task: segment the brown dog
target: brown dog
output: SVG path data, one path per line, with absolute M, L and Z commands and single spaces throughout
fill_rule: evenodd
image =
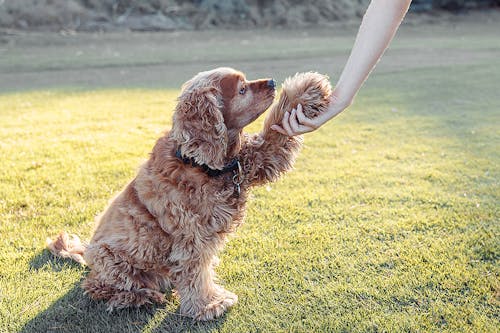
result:
M 109 310 L 148 303 L 165 301 L 163 290 L 173 287 L 180 298 L 180 313 L 201 320 L 209 320 L 217 317 L 237 302 L 237 296 L 214 282 L 218 251 L 222 249 L 228 234 L 233 232 L 243 221 L 248 189 L 252 186 L 275 180 L 283 173 L 291 169 L 301 146 L 301 137 L 288 137 L 270 129 L 271 125 L 280 123 L 284 113 L 301 103 L 307 116 L 312 117 L 327 108 L 331 88 L 327 78 L 316 73 L 299 74 L 285 81 L 279 101 L 269 113 L 261 133 L 250 136 L 242 133 L 242 129 L 265 111 L 272 104 L 275 94 L 275 82 L 271 79 L 248 81 L 242 73 L 229 68 L 220 68 L 200 73 L 184 84 L 173 118 L 173 128 L 157 141 L 149 159 L 140 169 L 138 174 L 112 202 L 98 219 L 96 229 L 90 243 L 84 247 L 77 238 L 70 239 L 66 233 L 61 233 L 57 239 L 48 243 L 48 248 L 56 255 L 71 258 L 90 267 L 90 272 L 83 283 L 83 288 L 92 298 L 107 300 Z

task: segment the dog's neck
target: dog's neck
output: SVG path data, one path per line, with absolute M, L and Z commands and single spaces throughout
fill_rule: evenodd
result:
M 227 160 L 231 160 L 235 158 L 238 154 L 241 149 L 241 144 L 242 140 L 241 138 L 242 134 L 242 130 L 240 129 L 236 129 L 232 130 L 228 130 L 228 142 L 226 154 L 226 158 Z
M 208 165 L 204 164 L 200 164 L 195 161 L 194 158 L 187 157 L 182 155 L 180 147 L 175 150 L 175 156 L 185 164 L 189 164 L 193 167 L 198 167 L 210 177 L 216 177 L 225 173 L 237 171 L 240 167 L 239 165 L 239 161 L 237 158 L 233 158 L 232 160 L 225 164 L 223 168 L 219 170 L 220 169 L 211 169 Z
M 239 160 L 237 156 L 241 148 L 242 137 L 242 130 L 228 130 L 228 148 L 226 152 L 226 155 L 224 167 L 221 169 L 213 169 L 208 166 L 209 165 L 197 163 L 193 157 L 187 156 L 182 154 L 180 144 L 175 149 L 175 156 L 185 164 L 191 165 L 193 167 L 197 167 L 204 171 L 207 175 L 211 177 L 215 177 L 225 173 L 230 172 L 238 171 L 239 165 Z

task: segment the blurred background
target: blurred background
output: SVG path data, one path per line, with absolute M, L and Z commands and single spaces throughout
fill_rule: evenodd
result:
M 245 72 L 249 78 L 272 77 L 280 81 L 296 72 L 312 70 L 328 74 L 334 81 L 345 64 L 369 0 L 319 0 L 311 1 L 281 0 L 0 0 L 0 77 L 0 92 L 5 92 L 35 89 L 84 88 L 98 89 L 110 87 L 127 88 L 179 88 L 181 84 L 200 71 L 221 66 L 234 67 Z M 437 66 L 447 63 L 454 64 L 474 63 L 479 58 L 497 58 L 496 48 L 483 48 L 463 52 L 470 40 L 476 41 L 479 36 L 492 36 L 500 30 L 500 0 L 413 0 L 409 13 L 390 48 L 377 68 L 379 72 L 410 68 Z
M 113 31 L 127 29 L 132 31 L 187 30 L 213 28 L 284 27 L 328 25 L 334 22 L 350 20 L 363 15 L 369 0 L 320 0 L 308 1 L 286 0 L 141 0 L 0 0 L 0 27 L 27 30 L 44 30 L 57 31 L 63 29 L 79 31 Z M 446 10 L 458 13 L 472 9 L 493 7 L 500 5 L 500 0 L 414 0 L 411 8 L 412 12 L 423 12 L 435 14 L 439 11 Z

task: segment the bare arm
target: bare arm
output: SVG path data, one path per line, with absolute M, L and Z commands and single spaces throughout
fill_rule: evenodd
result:
M 308 119 L 303 113 L 300 105 L 290 113 L 285 113 L 281 127 L 277 125 L 272 127 L 275 131 L 291 136 L 310 132 L 315 130 L 350 106 L 356 94 L 371 72 L 381 57 L 391 41 L 397 30 L 409 7 L 411 0 L 372 0 L 364 16 L 353 47 L 351 53 L 331 96 L 330 106 L 326 112 L 313 119 Z

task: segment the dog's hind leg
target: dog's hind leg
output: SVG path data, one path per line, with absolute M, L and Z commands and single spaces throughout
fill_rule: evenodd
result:
M 94 251 L 92 259 L 92 270 L 82 284 L 83 289 L 94 299 L 107 300 L 108 310 L 118 309 L 128 307 L 154 303 L 165 303 L 165 297 L 161 290 L 167 284 L 165 279 L 158 274 L 139 269 L 135 267 L 122 258 L 114 254 L 104 243 L 96 248 L 89 248 L 89 251 Z
M 119 287 L 105 284 L 100 280 L 89 277 L 83 282 L 83 287 L 92 298 L 97 300 L 99 299 L 106 300 L 107 308 L 108 311 L 112 311 L 116 309 L 120 309 L 133 306 L 138 307 L 146 304 L 159 303 L 165 303 L 165 297 L 161 292 L 147 288 L 139 289 L 124 290 Z

